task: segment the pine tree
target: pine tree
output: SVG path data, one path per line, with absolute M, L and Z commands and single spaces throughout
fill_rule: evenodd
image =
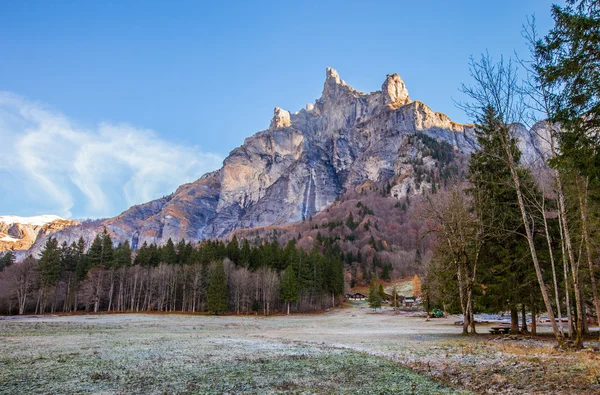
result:
M 104 228 L 102 239 L 102 262 L 101 264 L 107 267 L 112 267 L 114 264 L 114 249 L 111 237 L 108 233 L 106 228 Z
M 61 274 L 61 251 L 59 247 L 57 239 L 51 237 L 45 244 L 40 258 L 38 262 L 38 271 L 40 283 L 40 313 L 44 313 L 51 288 L 55 286 L 59 279 Z
M 521 155 L 515 137 L 511 135 L 509 128 L 503 124 L 493 108 L 487 107 L 479 121 L 476 131 L 477 139 L 480 148 L 472 154 L 469 163 L 469 178 L 473 187 L 467 191 L 473 196 L 474 208 L 486 232 L 486 242 L 481 253 L 483 267 L 478 270 L 483 276 L 482 281 L 489 290 L 479 302 L 491 310 L 515 310 L 522 301 L 529 300 L 532 290 L 530 281 L 535 281 L 535 272 L 531 260 L 522 258 L 527 255 L 527 242 L 521 235 L 525 233 L 520 209 L 517 204 L 517 192 L 514 186 L 506 150 L 510 150 L 515 163 L 519 163 Z M 527 191 L 533 196 L 537 190 L 529 170 L 518 168 L 519 176 L 523 186 L 520 190 Z M 517 323 L 513 322 L 513 331 L 518 331 Z M 529 207 L 529 212 L 536 212 L 533 208 Z
M 290 303 L 298 300 L 298 286 L 295 273 L 292 266 L 290 264 L 285 270 L 282 275 L 280 287 L 281 291 L 281 297 L 284 302 L 287 303 L 287 314 L 290 315 Z
M 543 88 L 550 103 L 546 110 L 551 122 L 560 126 L 560 130 L 550 130 L 559 146 L 552 150 L 555 157 L 549 162 L 554 168 L 559 200 L 559 209 L 566 248 L 571 268 L 572 284 L 576 301 L 577 319 L 575 342 L 576 349 L 582 347 L 581 335 L 584 328 L 583 317 L 583 296 L 579 264 L 572 245 L 574 233 L 569 224 L 564 181 L 574 180 L 577 187 L 575 199 L 579 204 L 573 211 L 578 211 L 581 222 L 581 235 L 584 245 L 596 315 L 600 317 L 600 298 L 597 291 L 596 268 L 592 258 L 590 232 L 589 225 L 595 223 L 589 219 L 588 202 L 596 200 L 600 190 L 600 136 L 597 131 L 600 124 L 600 25 L 600 5 L 598 1 L 582 0 L 567 0 L 565 7 L 554 5 L 552 11 L 554 26 L 543 40 L 533 40 L 533 57 L 536 61 L 534 71 L 537 83 Z
M 130 266 L 132 261 L 132 252 L 129 241 L 127 239 L 124 243 L 120 244 L 115 248 L 114 253 L 115 267 L 119 268 L 126 267 Z
M 383 280 L 388 282 L 391 281 L 390 273 L 391 265 L 389 264 L 387 264 L 383 266 L 381 277 Z
M 103 240 L 101 236 L 97 234 L 92 243 L 87 253 L 87 257 L 90 268 L 102 266 L 103 262 Z
M 161 261 L 170 265 L 173 265 L 177 263 L 178 259 L 177 252 L 176 254 L 175 246 L 171 238 L 169 238 L 166 244 L 162 247 L 161 256 Z
M 354 221 L 353 215 L 351 211 L 346 221 L 346 226 L 353 231 L 358 227 L 359 223 Z
M 79 281 L 83 280 L 87 275 L 89 268 L 89 261 L 88 256 L 85 252 L 85 242 L 82 236 L 77 242 L 76 259 L 77 257 L 76 270 L 76 274 Z
M 53 285 L 59 280 L 61 269 L 61 251 L 58 245 L 58 242 L 56 238 L 50 238 L 45 244 L 40 258 L 38 264 L 38 271 L 41 283 L 45 286 Z
M 15 257 L 11 250 L 5 253 L 5 255 L 0 258 L 0 272 L 1 272 L 6 268 L 12 265 L 15 261 Z
M 211 274 L 210 279 L 207 298 L 208 310 L 213 313 L 216 314 L 222 313 L 228 311 L 229 307 L 229 299 L 227 283 L 224 268 L 223 262 L 221 261 L 216 263 Z
M 383 284 L 379 284 L 378 287 L 378 293 L 382 301 L 386 300 L 386 294 L 384 290 Z
M 234 235 L 232 239 L 229 242 L 226 247 L 227 257 L 231 260 L 236 264 L 240 265 L 240 258 L 241 252 L 240 250 L 238 241 L 236 236 Z
M 373 308 L 375 310 L 381 307 L 382 303 L 382 299 L 377 287 L 375 283 L 373 282 L 372 282 L 369 289 L 369 293 L 367 301 L 368 301 L 369 307 Z

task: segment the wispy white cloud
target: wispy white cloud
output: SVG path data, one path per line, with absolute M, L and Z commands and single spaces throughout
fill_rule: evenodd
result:
M 33 102 L 11 93 L 0 92 L 0 184 L 9 178 L 13 184 L 15 179 L 22 185 L 3 185 L 4 189 L 17 194 L 27 194 L 44 202 L 44 207 L 54 207 L 54 214 L 71 217 L 74 213 L 79 216 L 99 217 L 112 216 L 131 205 L 145 202 L 173 192 L 177 186 L 196 179 L 206 172 L 218 168 L 222 161 L 221 155 L 201 151 L 199 147 L 184 146 L 164 140 L 151 130 L 142 129 L 126 124 L 115 124 L 103 123 L 91 128 L 83 128 L 66 116 L 40 103 Z

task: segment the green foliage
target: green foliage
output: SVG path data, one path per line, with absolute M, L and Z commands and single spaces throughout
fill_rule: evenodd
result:
M 66 241 L 60 246 L 61 253 L 60 264 L 62 272 L 67 272 L 71 273 L 77 271 L 77 266 L 79 255 L 77 244 L 73 243 L 69 247 L 66 242 Z
M 224 268 L 223 262 L 217 262 L 215 265 L 211 274 L 210 279 L 207 297 L 207 307 L 209 311 L 215 314 L 226 312 L 229 308 L 228 303 L 229 299 L 227 283 Z
M 297 282 L 296 275 L 292 266 L 290 265 L 282 274 L 280 287 L 281 297 L 282 300 L 287 303 L 294 302 L 298 300 L 298 286 Z
M 553 164 L 563 168 L 575 168 L 584 176 L 597 177 L 600 166 L 600 136 L 596 131 L 600 125 L 600 8 L 598 1 L 582 0 L 578 1 L 568 0 L 566 6 L 553 6 L 552 11 L 554 26 L 544 40 L 535 43 L 535 57 L 541 61 L 536 70 L 542 84 L 554 93 L 551 97 L 551 114 L 552 120 L 561 124 L 563 130 L 555 136 L 559 139 L 560 150 Z
M 351 211 L 346 221 L 346 225 L 349 229 L 353 231 L 357 228 L 360 223 L 361 222 L 355 222 L 354 219 L 352 212 Z
M 38 274 L 39 274 L 41 283 L 47 286 L 56 284 L 61 274 L 61 251 L 59 247 L 57 239 L 52 237 L 47 240 L 43 248 L 38 264 Z
M 164 245 L 160 254 L 161 256 L 161 262 L 163 262 L 172 265 L 178 263 L 178 257 L 177 253 L 175 249 L 175 245 L 170 237 L 165 245 Z
M 374 282 L 372 282 L 369 289 L 369 294 L 367 299 L 369 306 L 375 310 L 381 307 L 382 303 L 382 298 L 377 286 Z
M 132 252 L 128 239 L 124 243 L 120 243 L 114 250 L 114 255 L 115 267 L 119 268 L 124 267 L 130 266 L 132 261 Z
M 384 281 L 388 281 L 388 283 L 391 279 L 390 274 L 391 268 L 392 270 L 391 264 L 387 264 L 383 266 L 383 271 L 382 269 L 381 277 Z
M 379 284 L 377 290 L 380 297 L 382 301 L 386 299 L 386 295 L 383 286 L 383 284 Z
M 480 254 L 482 266 L 478 272 L 482 275 L 480 280 L 488 289 L 478 300 L 481 307 L 496 311 L 510 308 L 524 299 L 528 300 L 533 289 L 531 285 L 535 275 L 534 268 L 528 255 L 528 247 L 523 236 L 524 230 L 520 209 L 517 204 L 517 195 L 512 183 L 512 176 L 508 164 L 506 148 L 507 143 L 516 162 L 520 159 L 521 154 L 517 146 L 517 140 L 510 134 L 509 126 L 504 124 L 492 108 L 486 108 L 476 128 L 477 140 L 480 148 L 471 155 L 469 166 L 469 176 L 472 186 L 468 191 L 473 197 L 474 210 L 486 231 L 486 242 L 483 246 Z M 524 168 L 518 168 L 519 176 L 522 181 L 522 190 L 530 196 L 529 201 L 535 201 L 537 188 L 529 170 Z M 529 207 L 528 212 L 535 213 L 535 207 Z
M 258 300 L 256 299 L 254 299 L 251 308 L 253 312 L 257 313 L 260 309 L 260 304 Z
M 1 257 L 0 258 L 0 272 L 1 272 L 6 268 L 11 266 L 15 261 L 15 257 L 12 251 L 8 251 Z

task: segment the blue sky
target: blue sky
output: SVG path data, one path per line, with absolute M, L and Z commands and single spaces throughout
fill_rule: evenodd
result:
M 457 88 L 468 79 L 468 58 L 488 49 L 493 56 L 525 51 L 520 29 L 527 15 L 535 13 L 540 31 L 544 32 L 551 26 L 550 7 L 553 1 L 351 1 L 293 2 L 247 1 L 225 2 L 193 1 L 65 1 L 0 2 L 0 137 L 3 142 L 0 153 L 5 158 L 0 165 L 0 194 L 2 202 L 1 214 L 34 215 L 49 213 L 78 218 L 113 216 L 134 204 L 170 193 L 180 184 L 199 178 L 203 172 L 217 168 L 224 157 L 250 135 L 268 126 L 275 105 L 294 112 L 320 96 L 327 66 L 334 67 L 348 84 L 362 91 L 379 90 L 386 74 L 396 72 L 404 79 L 411 96 L 459 122 L 469 121 L 452 100 L 461 98 Z

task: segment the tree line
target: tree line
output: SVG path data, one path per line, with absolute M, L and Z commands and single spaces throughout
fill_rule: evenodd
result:
M 228 241 L 204 241 L 196 245 L 182 240 L 175 244 L 170 238 L 164 246 L 144 243 L 135 253 L 127 241 L 114 246 L 107 230 L 95 237 L 88 249 L 83 239 L 69 245 L 50 238 L 46 243 L 38 259 L 31 256 L 16 264 L 5 265 L 0 276 L 0 303 L 5 313 L 12 314 L 89 311 L 128 311 L 199 312 L 249 314 L 271 314 L 277 312 L 298 312 L 319 310 L 339 305 L 344 289 L 344 269 L 341 256 L 332 254 L 317 245 L 308 253 L 290 241 L 282 248 L 276 240 L 251 245 L 247 239 L 240 243 L 235 237 Z
M 570 344 L 581 349 L 589 316 L 600 317 L 597 264 L 600 253 L 600 132 L 600 4 L 594 1 L 568 0 L 565 7 L 552 7 L 554 26 L 546 36 L 540 37 L 536 31 L 535 20 L 531 17 L 522 32 L 530 48 L 530 58 L 495 62 L 488 53 L 470 63 L 473 85 L 463 85 L 462 90 L 470 99 L 460 106 L 475 120 L 478 149 L 470 157 L 468 182 L 460 183 L 430 199 L 426 214 L 432 221 L 430 230 L 438 236 L 438 244 L 428 269 L 424 294 L 435 303 L 448 309 L 461 311 L 465 317 L 463 332 L 475 332 L 474 311 L 511 311 L 512 332 L 528 332 L 526 310 L 532 314 L 532 331 L 535 332 L 536 313 L 546 313 L 559 346 Z M 521 152 L 519 143 L 530 140 L 538 143 L 537 152 Z M 528 133 L 519 124 L 529 124 L 531 128 Z

